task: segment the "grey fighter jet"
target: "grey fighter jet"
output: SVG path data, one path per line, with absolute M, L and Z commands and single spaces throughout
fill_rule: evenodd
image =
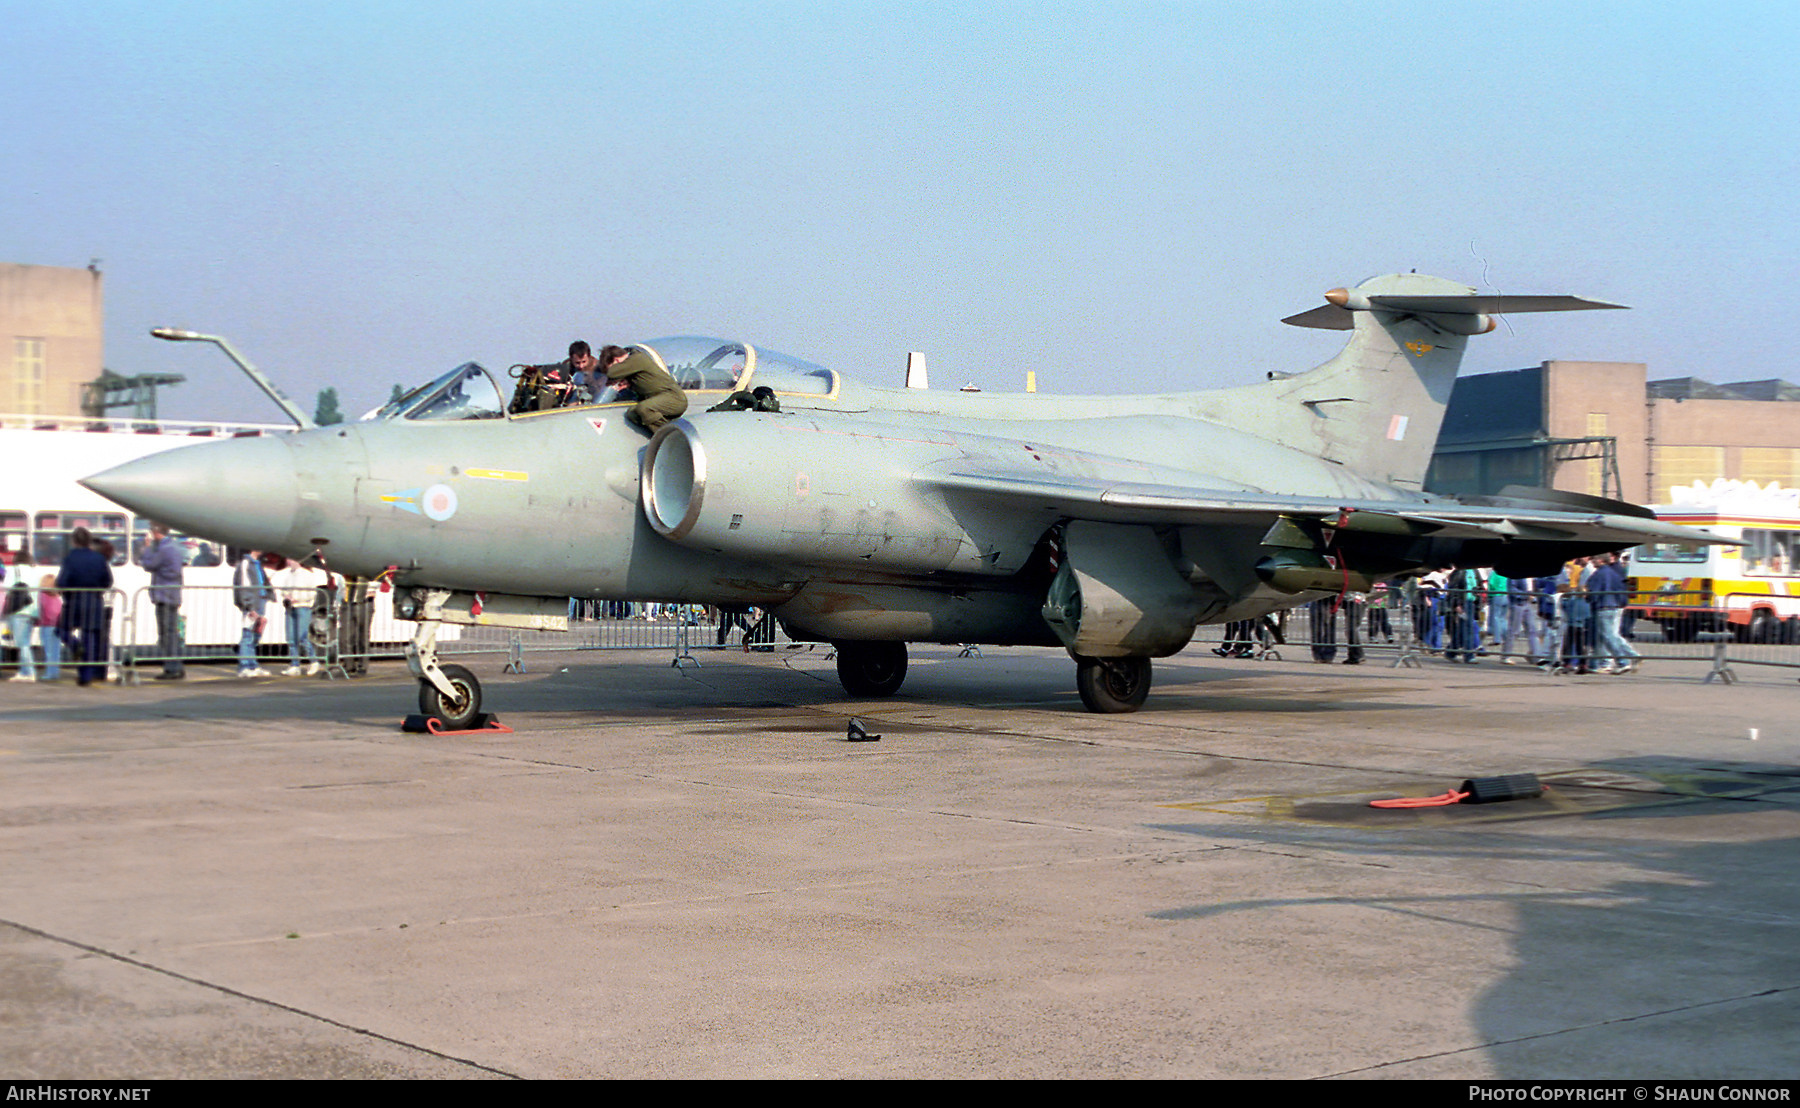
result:
M 1566 296 L 1493 296 L 1435 277 L 1392 274 L 1326 293 L 1327 304 L 1285 322 L 1351 331 L 1347 347 L 1317 369 L 1240 387 L 1161 396 L 1001 394 L 876 387 L 780 354 L 735 342 L 681 337 L 638 344 L 688 392 L 688 413 L 649 435 L 617 400 L 511 415 L 493 378 L 471 362 L 358 422 L 284 434 L 176 449 L 117 467 L 82 482 L 135 511 L 214 541 L 301 557 L 320 549 L 338 572 L 373 577 L 392 567 L 398 615 L 421 623 L 409 653 L 425 711 L 455 729 L 478 714 L 481 686 L 464 667 L 438 664 L 434 643 L 439 621 L 566 629 L 566 597 L 764 606 L 794 638 L 835 643 L 841 684 L 854 697 L 890 696 L 903 684 L 909 642 L 1058 646 L 1073 656 L 1081 701 L 1097 713 L 1137 710 L 1151 686 L 1151 659 L 1181 651 L 1200 624 L 1243 619 L 1450 564 L 1493 567 L 1510 577 L 1552 573 L 1565 559 L 1659 539 L 1696 540 L 1637 506 L 1536 488 L 1476 501 L 1425 494 L 1421 485 L 1466 341 L 1495 327 L 1493 314 L 1619 307 Z M 748 402 L 757 389 L 772 390 L 778 405 Z

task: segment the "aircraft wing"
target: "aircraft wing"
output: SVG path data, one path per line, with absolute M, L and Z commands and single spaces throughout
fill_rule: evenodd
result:
M 1571 510 L 1519 504 L 1470 504 L 1452 501 L 1360 500 L 1241 491 L 1221 491 L 994 470 L 978 471 L 957 467 L 923 478 L 943 489 L 1012 503 L 1077 519 L 1136 524 L 1253 524 L 1283 516 L 1311 517 L 1343 530 L 1443 538 L 1636 544 L 1657 541 L 1737 544 L 1737 540 L 1696 528 L 1618 512 Z

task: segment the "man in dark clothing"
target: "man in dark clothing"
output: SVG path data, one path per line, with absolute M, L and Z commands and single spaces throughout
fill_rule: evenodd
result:
M 718 607 L 717 645 L 721 646 L 725 645 L 733 628 L 741 628 L 747 636 L 754 623 L 749 617 L 750 607 L 742 605 L 722 605 Z
M 1345 620 L 1345 636 L 1347 647 L 1345 664 L 1362 664 L 1365 654 L 1361 639 L 1360 628 L 1367 599 L 1363 593 L 1347 592 L 1340 597 Z
M 102 625 L 106 610 L 106 592 L 113 586 L 113 577 L 108 560 L 91 548 L 91 535 L 85 527 L 76 527 L 71 536 L 71 548 L 63 559 L 55 585 L 65 600 L 58 627 L 72 651 L 72 660 L 78 663 L 77 684 L 86 687 L 97 677 L 104 679 L 106 670 L 105 641 Z
M 1621 635 L 1621 620 L 1630 598 L 1625 577 L 1618 563 L 1617 555 L 1608 553 L 1595 557 L 1596 567 L 1587 581 L 1587 589 L 1593 609 L 1599 672 L 1627 673 L 1639 667 L 1639 651 Z
M 1476 570 L 1452 568 L 1446 593 L 1446 617 L 1449 640 L 1446 646 L 1444 656 L 1448 661 L 1475 664 L 1480 642 L 1478 611 L 1482 596 L 1482 587 Z
M 1563 630 L 1558 611 L 1558 576 L 1552 575 L 1537 578 L 1532 581 L 1532 588 L 1536 598 L 1538 616 L 1544 627 L 1542 659 L 1539 664 L 1551 670 L 1557 667 L 1563 639 Z
M 1252 619 L 1226 622 L 1222 643 L 1213 652 L 1222 657 L 1247 657 L 1253 655 L 1256 626 L 1256 621 Z
M 1332 600 L 1318 600 L 1309 605 L 1311 637 L 1311 653 L 1315 662 L 1325 663 L 1333 661 L 1337 653 L 1336 636 L 1336 602 Z
M 523 367 L 510 411 L 515 413 L 544 410 L 584 402 L 597 392 L 600 381 L 599 364 L 588 343 L 578 340 L 570 344 L 568 358 L 559 363 Z
M 163 670 L 157 680 L 179 680 L 185 676 L 179 622 L 184 560 L 180 546 L 172 539 L 166 525 L 154 522 L 150 528 L 150 538 L 138 555 L 139 565 L 149 572 L 151 586 L 149 594 L 155 613 L 158 635 L 158 653 L 162 660 Z

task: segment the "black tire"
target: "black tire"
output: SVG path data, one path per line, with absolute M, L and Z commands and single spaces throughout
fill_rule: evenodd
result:
M 1077 656 L 1076 686 L 1083 703 L 1091 713 L 1124 713 L 1137 711 L 1146 700 L 1152 681 L 1151 659 L 1144 657 L 1097 658 Z
M 860 697 L 888 697 L 898 691 L 905 679 L 908 659 L 905 642 L 847 642 L 836 644 L 838 672 L 841 684 L 850 695 Z
M 1769 610 L 1761 609 L 1754 612 L 1748 631 L 1748 640 L 1753 643 L 1766 644 L 1778 641 L 1779 633 L 1779 621 Z
M 467 730 L 473 727 L 480 713 L 481 691 L 479 682 L 469 670 L 459 665 L 449 664 L 440 667 L 442 674 L 460 694 L 457 700 L 448 699 L 430 682 L 422 679 L 420 683 L 419 704 L 421 713 L 436 718 L 445 730 Z

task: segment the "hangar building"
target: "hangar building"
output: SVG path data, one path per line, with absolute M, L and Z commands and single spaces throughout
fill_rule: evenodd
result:
M 1646 503 L 1668 503 L 1672 486 L 1730 478 L 1800 487 L 1800 388 L 1779 378 L 1716 385 L 1690 377 L 1650 381 L 1644 363 L 1572 361 L 1547 361 L 1536 367 L 1459 378 L 1455 383 L 1425 487 L 1435 492 L 1491 494 L 1510 484 L 1543 486 Z

